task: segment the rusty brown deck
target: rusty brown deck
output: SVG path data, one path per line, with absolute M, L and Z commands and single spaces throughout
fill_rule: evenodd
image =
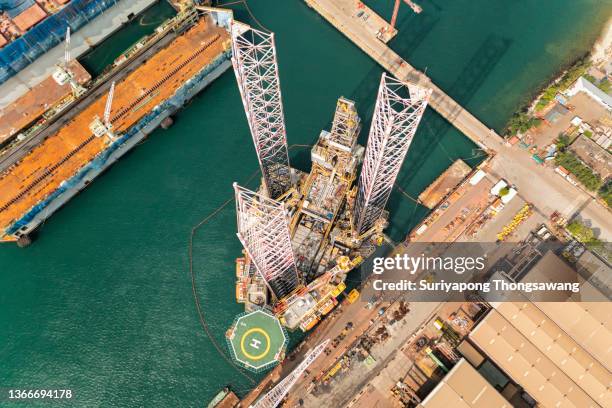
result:
M 72 93 L 70 84 L 59 85 L 51 76 L 49 76 L 16 100 L 4 108 L 0 110 L 0 145 L 22 130 L 35 122 L 49 109 L 58 104 Z M 91 80 L 91 75 L 76 60 L 70 61 L 70 70 L 75 76 L 75 80 L 80 84 L 85 84 Z
M 31 208 L 58 188 L 61 182 L 70 178 L 80 169 L 106 148 L 107 144 L 106 138 L 94 138 L 88 127 L 96 115 L 102 117 L 107 96 L 103 96 L 87 107 L 57 133 L 47 139 L 33 150 L 21 161 L 0 175 L 0 241 L 4 230 Z M 133 72 L 116 84 L 115 94 L 111 116 L 115 133 L 121 133 L 136 123 L 154 107 L 174 94 L 178 88 L 223 52 L 228 45 L 229 36 L 227 31 L 210 23 L 205 19 L 201 19 L 196 25 L 174 40 L 166 47 Z

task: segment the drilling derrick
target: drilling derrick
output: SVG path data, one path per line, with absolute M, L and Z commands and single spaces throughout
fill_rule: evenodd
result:
M 369 231 L 383 215 L 384 210 L 396 179 L 423 114 L 431 94 L 430 90 L 396 80 L 388 77 L 383 73 L 378 93 L 375 109 L 369 134 L 367 147 L 359 181 L 358 191 L 353 218 L 354 231 L 357 235 L 361 236 Z
M 237 209 L 238 236 L 248 255 L 274 295 L 279 299 L 284 298 L 298 287 L 299 279 L 290 238 L 288 219 L 288 214 L 282 203 L 241 187 L 234 183 Z
M 332 125 L 330 140 L 331 143 L 339 145 L 349 149 L 349 150 L 353 148 L 357 139 L 355 136 L 358 130 L 360 122 L 355 106 L 354 102 L 344 98 L 339 98 L 336 108 Z
M 273 33 L 268 34 L 254 29 L 250 29 L 242 33 L 234 26 L 232 30 L 232 61 L 244 107 L 260 165 L 265 190 L 270 198 L 276 199 L 290 188 L 291 182 L 287 142 L 277 64 Z
M 280 405 L 283 400 L 293 386 L 304 372 L 323 352 L 329 343 L 329 338 L 315 347 L 294 370 L 271 390 L 253 405 L 249 408 L 274 408 Z

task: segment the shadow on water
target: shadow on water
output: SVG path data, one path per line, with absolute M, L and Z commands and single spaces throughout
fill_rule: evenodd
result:
M 485 40 L 448 90 L 448 94 L 463 105 L 467 105 L 478 90 L 510 47 L 512 41 L 491 33 Z M 420 132 L 426 132 L 426 137 L 417 138 L 411 149 L 418 151 L 415 159 L 414 166 L 419 167 L 423 165 L 433 150 L 437 148 L 440 142 L 453 127 L 449 126 L 464 108 L 458 107 L 453 109 L 447 120 L 438 115 L 425 115 L 420 128 Z M 400 186 L 410 182 L 415 173 L 405 174 L 399 180 Z M 453 158 L 447 153 L 451 162 L 459 157 Z
M 417 15 L 413 14 L 401 21 L 401 25 L 398 26 L 398 34 L 389 44 L 398 54 L 404 58 L 410 57 L 415 50 L 422 44 L 427 36 L 434 28 L 440 20 L 438 16 L 425 13 Z
M 418 185 L 418 178 L 422 177 L 420 169 L 426 167 L 431 158 L 441 154 L 448 160 L 447 167 L 458 158 L 462 158 L 471 166 L 478 164 L 484 157 L 479 148 L 471 148 L 471 154 L 467 157 L 454 151 L 449 152 L 441 143 L 448 137 L 453 137 L 448 132 L 457 132 L 451 124 L 464 108 L 458 107 L 452 110 L 448 120 L 435 113 L 428 111 L 423 118 L 418 132 L 420 136 L 415 137 L 409 153 L 409 169 L 405 169 L 399 174 L 396 184 L 400 186 L 411 186 Z M 512 44 L 513 41 L 491 33 L 483 42 L 449 89 L 448 94 L 464 105 L 468 104 Z M 407 231 L 415 224 L 417 220 L 424 216 L 429 210 L 414 201 L 411 205 L 413 209 L 411 217 L 402 217 L 402 221 L 394 217 L 394 230 Z M 399 212 L 404 205 L 405 193 L 397 194 L 392 195 L 387 206 L 391 214 Z M 416 194 L 416 190 L 409 193 Z M 411 197 L 413 202 L 415 197 Z
M 452 98 L 456 100 L 464 106 L 467 106 L 477 91 L 482 85 L 502 58 L 507 52 L 513 42 L 512 40 L 495 34 L 490 34 L 478 49 L 450 88 L 446 91 Z
M 438 21 L 437 17 L 425 15 L 421 18 L 414 18 L 414 16 L 409 17 L 402 20 L 402 24 L 398 28 L 399 32 L 403 34 L 401 42 L 394 40 L 392 42 L 394 51 L 398 54 L 404 57 L 410 55 L 422 42 Z M 364 129 L 369 128 L 370 121 L 380 80 L 382 69 L 380 66 L 376 65 L 366 74 L 351 94 L 349 98 L 359 102 L 359 109 L 364 119 L 363 126 Z

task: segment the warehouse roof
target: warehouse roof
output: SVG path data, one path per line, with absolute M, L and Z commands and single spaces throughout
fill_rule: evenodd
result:
M 420 408 L 511 408 L 512 406 L 503 396 L 464 359 L 461 359 L 450 371 L 442 381 L 431 392 L 421 403 Z
M 612 396 L 607 388 L 612 380 L 609 372 L 594 358 L 533 303 L 529 302 L 507 302 L 494 305 L 494 308 L 470 334 L 471 340 L 479 347 L 505 372 L 543 406 L 561 407 L 566 406 L 587 407 L 612 406 Z

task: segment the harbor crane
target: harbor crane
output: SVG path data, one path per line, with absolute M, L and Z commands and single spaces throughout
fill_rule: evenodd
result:
M 71 33 L 69 25 L 66 30 L 64 59 L 61 63 L 57 65 L 56 71 L 52 75 L 53 79 L 61 86 L 69 83 L 75 98 L 81 95 L 85 92 L 85 88 L 79 84 L 76 80 L 74 72 L 70 68 L 71 55 L 70 46 L 70 33 Z
M 353 218 L 354 233 L 358 236 L 362 236 L 370 230 L 382 216 L 393 187 L 430 97 L 432 90 L 394 79 L 383 73 L 381 79 L 370 129 L 366 151 L 358 186 L 358 191 Z
M 394 29 L 395 27 L 397 18 L 399 10 L 400 5 L 400 1 L 402 1 L 410 7 L 416 14 L 420 14 L 422 12 L 422 8 L 417 4 L 411 0 L 395 0 L 392 17 L 391 18 L 390 24 Z
M 330 340 L 328 339 L 318 345 L 311 351 L 306 356 L 302 362 L 286 377 L 254 404 L 248 408 L 274 408 L 278 407 L 289 391 L 305 371 L 323 352 L 328 345 Z
M 113 129 L 112 123 L 110 117 L 115 88 L 115 82 L 112 83 L 107 97 L 103 119 L 102 121 L 97 115 L 93 121 L 90 125 L 90 130 L 93 132 L 94 136 L 99 138 L 106 135 L 111 143 L 117 139 L 117 138 L 112 129 Z
M 292 292 L 299 286 L 299 277 L 291 242 L 289 227 L 289 216 L 283 204 L 277 201 L 242 187 L 234 182 L 238 223 L 238 237 L 255 266 L 275 297 L 280 300 Z
M 242 100 L 261 169 L 264 189 L 269 198 L 276 199 L 288 191 L 291 186 L 291 177 L 284 117 L 277 63 L 276 52 L 273 33 L 267 33 L 236 23 L 232 23 L 232 62 Z

